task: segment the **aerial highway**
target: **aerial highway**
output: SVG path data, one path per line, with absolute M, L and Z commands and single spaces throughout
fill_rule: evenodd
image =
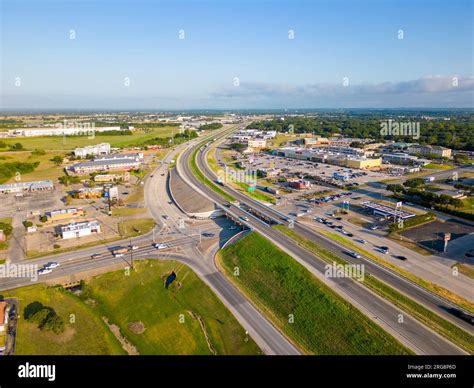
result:
M 422 354 L 464 354 L 464 351 L 432 331 L 410 316 L 404 313 L 390 303 L 382 299 L 353 280 L 345 278 L 334 279 L 329 282 L 323 275 L 326 263 L 307 250 L 297 245 L 292 239 L 268 226 L 259 219 L 246 211 L 242 210 L 239 206 L 232 205 L 227 211 L 240 218 L 245 216 L 249 219 L 244 224 L 261 234 L 296 259 L 321 280 L 327 283 L 337 292 L 348 300 L 417 353 Z M 209 198 L 224 208 L 227 201 L 193 175 L 188 162 L 198 145 L 188 145 L 186 150 L 179 157 L 177 163 L 178 170 L 192 184 L 193 188 Z M 260 211 L 268 213 L 268 207 L 250 200 L 246 196 L 236 197 L 243 203 L 249 204 Z M 199 168 L 213 181 L 214 177 L 206 167 L 203 161 L 205 155 L 200 155 L 198 163 Z M 398 323 L 399 313 L 404 315 L 404 324 Z M 225 187 L 224 189 L 232 195 L 236 194 Z
M 56 279 L 113 265 L 132 266 L 132 260 L 146 259 L 175 260 L 187 264 L 216 294 L 266 355 L 300 355 L 300 350 L 272 325 L 268 320 L 217 268 L 213 258 L 218 247 L 204 255 L 198 247 L 202 232 L 218 232 L 222 229 L 218 226 L 187 226 L 183 229 L 178 226 L 178 220 L 188 218 L 170 201 L 167 185 L 168 164 L 188 145 L 184 144 L 170 152 L 148 178 L 145 185 L 145 203 L 157 224 L 155 232 L 128 239 L 101 244 L 96 246 L 65 253 L 45 256 L 40 258 L 14 263 L 32 265 L 38 268 L 49 262 L 56 262 L 60 265 L 50 273 L 39 276 L 38 281 L 52 283 Z M 0 284 L 0 291 L 33 284 L 30 278 L 24 277 L 16 278 L 3 278 Z M 119 257 L 112 255 L 112 248 L 118 246 L 126 246 L 131 244 L 137 248 Z M 168 248 L 159 250 L 152 246 L 153 242 L 164 242 Z M 169 215 L 169 220 L 163 220 L 163 214 Z M 190 143 L 196 144 L 196 140 Z
M 450 301 L 435 294 L 388 268 L 369 259 L 362 256 L 358 259 L 345 254 L 348 248 L 316 232 L 307 226 L 294 219 L 294 231 L 303 237 L 314 242 L 348 262 L 352 264 L 358 264 L 363 263 L 367 272 L 388 284 L 398 290 L 469 332 L 474 334 L 474 327 L 464 320 L 450 313 L 452 308 L 461 308 Z M 288 223 L 288 217 L 271 207 L 251 198 L 228 185 L 222 188 L 243 204 L 247 205 L 270 218 L 283 223 Z M 197 155 L 199 168 L 203 171 L 208 178 L 214 181 L 216 177 L 214 173 L 207 164 L 206 151 Z

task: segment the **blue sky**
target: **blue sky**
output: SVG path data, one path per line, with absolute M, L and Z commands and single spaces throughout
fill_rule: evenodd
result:
M 6 109 L 178 109 L 390 107 L 469 107 L 473 105 L 473 14 L 471 1 L 414 0 L 276 1 L 209 1 L 151 1 L 1 0 L 2 34 L 1 60 L 2 68 L 1 108 Z M 179 39 L 179 30 L 184 30 L 184 39 Z M 294 39 L 289 39 L 289 30 L 294 30 Z M 398 30 L 403 30 L 403 39 L 398 39 Z M 75 32 L 75 39 L 70 39 L 70 30 Z

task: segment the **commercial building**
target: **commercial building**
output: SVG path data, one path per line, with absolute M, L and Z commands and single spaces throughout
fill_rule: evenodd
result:
M 319 148 L 313 148 L 309 149 L 292 147 L 286 147 L 276 150 L 276 155 L 284 157 L 310 161 L 327 163 L 352 168 L 361 169 L 376 168 L 381 166 L 382 162 L 382 158 L 375 158 L 373 159 L 362 156 L 330 152 L 325 149 Z
M 248 147 L 252 149 L 253 150 L 260 150 L 266 147 L 266 140 L 264 139 L 249 139 L 247 143 Z
M 448 148 L 440 146 L 432 145 L 425 145 L 417 147 L 413 149 L 418 152 L 422 155 L 427 156 L 434 155 L 438 157 L 447 158 L 451 158 L 452 150 Z
M 105 156 L 101 156 L 94 159 L 94 161 L 106 161 L 104 160 L 111 161 L 121 159 L 130 159 L 136 161 L 142 161 L 145 155 L 141 152 L 137 152 L 139 153 L 130 153 L 112 154 Z
M 382 158 L 372 158 L 358 157 L 350 157 L 345 159 L 344 164 L 345 167 L 357 169 L 370 169 L 377 168 L 381 167 L 382 163 Z
M 76 148 L 74 151 L 74 155 L 77 157 L 84 158 L 89 155 L 97 156 L 102 155 L 106 155 L 110 154 L 111 147 L 109 143 L 100 143 L 102 144 L 93 145 L 80 148 Z
M 409 155 L 405 153 L 399 152 L 401 153 L 382 154 L 382 159 L 384 163 L 388 163 L 392 164 L 402 165 L 423 166 L 429 163 L 429 160 L 419 158 L 413 155 Z
M 95 132 L 120 131 L 122 129 L 119 127 L 97 127 L 86 125 L 82 127 L 52 127 L 30 128 L 20 128 L 8 131 L 8 137 L 27 137 L 50 136 L 58 136 L 79 135 L 83 134 L 86 135 Z
M 56 210 L 45 212 L 45 216 L 46 216 L 48 221 L 52 222 L 71 218 L 78 217 L 85 215 L 83 208 L 69 208 L 65 209 Z
M 94 181 L 97 182 L 106 183 L 122 181 L 125 182 L 129 180 L 129 174 L 125 173 L 126 174 L 99 174 L 94 176 Z
M 301 180 L 296 180 L 294 181 L 290 181 L 289 183 L 289 187 L 300 190 L 305 189 L 307 189 L 311 187 L 311 183 L 309 181 Z
M 367 201 L 362 203 L 365 209 L 369 210 L 373 212 L 373 214 L 380 215 L 387 218 L 406 219 L 410 218 L 415 216 L 415 214 L 395 208 L 374 202 Z
M 33 193 L 38 192 L 45 192 L 54 190 L 54 183 L 50 180 L 46 180 L 44 181 L 20 182 L 13 183 L 0 185 L 0 193 L 6 194 L 13 193 L 20 193 L 29 192 Z
M 96 172 L 119 171 L 127 171 L 139 168 L 140 162 L 130 158 L 123 158 L 121 159 L 106 159 L 102 160 L 100 159 L 88 162 L 83 162 L 75 164 L 69 168 L 73 172 L 80 175 L 88 174 Z
M 329 152 L 334 154 L 338 154 L 350 156 L 366 157 L 366 158 L 374 155 L 374 151 L 367 150 L 363 149 L 337 145 L 331 145 L 327 147 L 325 147 L 325 150 Z
M 104 191 L 103 187 L 96 187 L 94 188 L 84 188 L 80 189 L 76 192 L 75 193 L 75 197 L 82 199 L 99 198 L 103 196 Z
M 99 222 L 95 220 L 91 221 L 87 221 L 76 223 L 72 223 L 65 226 L 62 226 L 59 228 L 62 239 L 78 238 L 90 235 L 94 233 L 101 233 L 101 227 Z
M 306 146 L 318 146 L 329 145 L 330 143 L 330 142 L 328 138 L 318 137 L 315 138 L 305 138 L 303 139 L 305 147 Z

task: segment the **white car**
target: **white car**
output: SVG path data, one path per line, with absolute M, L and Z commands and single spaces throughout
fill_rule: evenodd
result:
M 369 227 L 371 228 L 369 229 L 373 230 L 377 230 L 379 228 L 378 225 L 373 225 Z
M 355 258 L 360 259 L 361 257 L 361 255 L 356 252 L 351 251 L 347 251 L 346 253 L 351 256 Z
M 139 247 L 134 245 L 130 246 L 130 248 L 132 251 L 135 250 L 139 249 Z
M 58 267 L 61 265 L 57 262 L 49 262 L 43 267 L 46 269 L 53 269 Z
M 165 249 L 169 247 L 166 244 L 162 243 L 156 243 L 153 245 L 156 249 L 160 250 L 161 249 Z
M 38 275 L 43 275 L 47 274 L 52 273 L 52 269 L 47 268 L 43 268 L 38 271 Z
M 123 257 L 124 255 L 124 253 L 114 253 L 114 255 L 113 253 L 114 257 Z
M 362 244 L 366 244 L 367 241 L 363 239 L 357 239 L 356 241 Z

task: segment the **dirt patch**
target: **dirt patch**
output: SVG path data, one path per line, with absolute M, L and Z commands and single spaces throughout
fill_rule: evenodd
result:
M 128 355 L 139 355 L 139 353 L 135 346 L 126 339 L 122 334 L 120 330 L 119 326 L 110 323 L 106 317 L 102 317 L 102 319 L 120 343 L 121 344 L 123 349 L 127 352 Z
M 129 330 L 133 332 L 135 334 L 142 334 L 146 329 L 144 324 L 140 321 L 138 322 L 132 322 L 128 324 L 128 326 Z

